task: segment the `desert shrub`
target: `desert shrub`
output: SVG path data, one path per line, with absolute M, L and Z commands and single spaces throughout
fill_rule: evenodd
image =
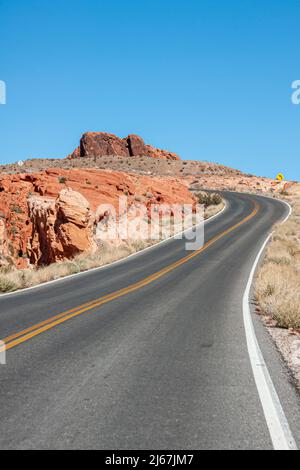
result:
M 211 205 L 218 205 L 222 203 L 222 199 L 220 195 L 216 193 L 213 193 L 211 196 Z
M 58 178 L 58 182 L 61 184 L 66 184 L 67 180 L 68 179 L 64 176 L 59 176 Z
M 284 328 L 300 328 L 300 303 L 299 280 L 299 274 L 289 265 L 283 265 L 270 262 L 263 266 L 259 274 L 256 291 L 256 297 L 262 307 L 264 312 L 272 317 L 276 322 L 277 326 Z
M 277 327 L 300 329 L 300 289 L 299 291 L 300 280 L 300 208 L 295 195 L 292 199 L 293 205 L 293 212 L 289 220 L 285 223 L 276 227 L 272 239 L 267 248 L 266 254 L 261 268 L 258 274 L 256 285 L 256 298 L 265 313 L 270 316 L 275 320 Z
M 222 198 L 219 194 L 215 193 L 210 193 L 201 191 L 195 194 L 199 204 L 203 204 L 206 207 L 208 207 L 212 205 L 218 205 L 222 203 Z
M 23 211 L 21 207 L 17 205 L 14 205 L 11 207 L 11 211 L 16 213 L 19 214 L 23 214 Z
M 18 283 L 13 280 L 12 277 L 4 274 L 0 274 L 0 292 L 5 293 L 14 291 L 18 289 L 19 287 Z

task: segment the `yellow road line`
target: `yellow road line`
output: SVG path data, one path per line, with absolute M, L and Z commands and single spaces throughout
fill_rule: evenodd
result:
M 259 205 L 255 202 L 255 207 L 251 214 L 246 217 L 238 223 L 228 229 L 220 234 L 214 237 L 201 248 L 195 251 L 191 254 L 175 262 L 159 271 L 132 285 L 79 306 L 52 317 L 46 320 L 5 338 L 1 341 L 6 345 L 0 349 L 0 352 L 11 349 L 25 342 L 38 335 L 51 329 L 64 322 L 91 310 L 137 290 L 146 286 L 194 258 L 228 234 L 232 232 L 253 218 L 259 212 Z

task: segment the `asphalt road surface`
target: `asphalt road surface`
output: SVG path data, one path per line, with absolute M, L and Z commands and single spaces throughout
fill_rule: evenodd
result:
M 205 225 L 205 248 L 197 253 L 185 251 L 185 240 L 172 240 L 115 265 L 33 289 L 0 298 L 0 337 L 7 342 L 7 365 L 0 365 L 0 449 L 273 449 L 273 444 L 252 370 L 246 340 L 242 306 L 244 293 L 252 266 L 263 243 L 275 223 L 287 215 L 287 207 L 278 201 L 254 196 L 226 193 L 227 207 L 223 213 Z M 298 446 L 300 435 L 300 409 L 299 396 L 284 364 L 259 319 L 252 314 L 257 337 L 291 431 Z

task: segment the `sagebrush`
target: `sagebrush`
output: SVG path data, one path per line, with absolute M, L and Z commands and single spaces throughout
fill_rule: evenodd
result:
M 289 220 L 275 229 L 272 239 L 267 248 L 266 255 L 258 275 L 256 286 L 256 298 L 265 313 L 274 319 L 278 327 L 300 329 L 300 223 L 300 185 L 295 185 L 292 191 L 290 189 L 288 198 L 293 208 L 293 212 Z

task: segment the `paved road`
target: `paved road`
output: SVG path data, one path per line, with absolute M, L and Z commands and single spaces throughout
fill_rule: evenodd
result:
M 180 262 L 187 254 L 184 241 L 174 240 L 111 267 L 0 299 L 0 338 L 11 337 L 7 344 L 13 346 L 7 353 L 7 366 L 0 366 L 0 449 L 64 448 L 129 449 L 272 449 L 272 443 L 253 376 L 246 342 L 242 311 L 242 299 L 252 265 L 263 242 L 274 223 L 286 215 L 286 207 L 279 202 L 258 197 L 226 193 L 227 210 L 206 225 L 205 240 L 215 242 L 185 263 Z M 257 335 L 291 429 L 298 444 L 300 433 L 300 407 L 298 395 L 278 354 L 258 319 L 253 316 Z M 53 319 L 47 332 L 49 318 L 73 309 L 74 317 L 54 327 Z M 164 274 L 153 275 L 174 263 L 181 264 Z M 103 302 L 103 297 L 124 288 L 121 293 Z M 255 203 L 259 205 L 259 211 L 248 220 Z M 77 308 L 98 298 L 102 300 L 82 308 Z M 227 233 L 229 229 L 247 218 L 245 222 Z M 29 328 L 18 337 L 14 334 Z M 137 283 L 150 276 L 146 283 Z M 34 326 L 41 322 L 46 322 L 39 327 Z

